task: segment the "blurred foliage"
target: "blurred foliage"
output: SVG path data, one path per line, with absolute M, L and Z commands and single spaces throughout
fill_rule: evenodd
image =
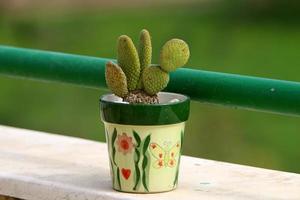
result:
M 263 7 L 252 2 L 267 2 L 271 1 L 245 1 L 224 1 L 213 6 L 205 4 L 195 4 L 191 6 L 166 8 L 139 8 L 88 10 L 54 13 L 36 10 L 18 14 L 4 11 L 0 13 L 0 44 L 73 53 L 112 58 L 116 57 L 116 38 L 122 34 L 127 34 L 137 41 L 139 31 L 143 28 L 147 28 L 152 34 L 153 38 L 154 63 L 157 63 L 157 55 L 164 41 L 174 37 L 182 38 L 190 44 L 191 56 L 189 65 L 200 69 L 252 75 L 299 81 L 300 63 L 300 28 L 297 24 L 299 13 L 295 14 L 293 10 L 297 9 L 298 4 L 285 4 L 292 7 L 291 12 L 284 11 L 282 1 Z M 300 118 L 233 109 L 193 102 L 191 109 L 191 117 L 187 125 L 184 149 L 184 154 L 205 158 L 289 171 L 300 172 L 300 153 L 298 149 L 300 138 Z M 104 134 L 103 127 L 100 121 L 98 99 L 105 91 L 89 89 L 54 83 L 37 82 L 0 76 L 0 124 L 26 128 L 104 141 Z
M 239 1 L 233 0 L 220 0 L 217 5 L 219 9 L 223 11 L 228 16 L 234 16 L 244 20 L 255 19 L 264 20 L 272 20 L 290 22 L 298 22 L 300 15 L 300 2 L 296 0 L 237 0 Z

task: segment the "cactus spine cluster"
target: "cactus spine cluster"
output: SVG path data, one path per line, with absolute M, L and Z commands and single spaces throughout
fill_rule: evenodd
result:
M 105 76 L 107 85 L 112 92 L 116 95 L 123 98 L 123 100 L 131 94 L 135 94 L 139 92 L 144 93 L 148 96 L 154 96 L 166 87 L 169 81 L 169 73 L 186 64 L 189 58 L 190 54 L 188 45 L 183 40 L 177 39 L 172 39 L 165 43 L 161 50 L 159 60 L 159 65 L 151 65 L 152 53 L 151 37 L 148 31 L 145 29 L 141 31 L 138 51 L 130 37 L 123 35 L 118 38 L 117 49 L 117 59 L 118 63 L 108 62 L 106 65 L 106 71 Z

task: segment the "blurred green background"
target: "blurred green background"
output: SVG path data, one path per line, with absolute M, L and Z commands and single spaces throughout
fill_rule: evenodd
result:
M 122 34 L 129 34 L 136 42 L 141 28 L 147 28 L 152 34 L 154 50 L 154 64 L 157 62 L 160 47 L 169 39 L 175 37 L 182 38 L 190 44 L 191 58 L 188 65 L 201 69 L 282 79 L 300 81 L 300 5 L 297 1 L 259 0 L 224 1 L 220 0 L 208 1 L 179 0 L 173 1 L 127 1 L 113 0 L 109 1 L 77 0 L 72 1 L 62 0 L 47 1 L 28 0 L 24 1 L 13 0 L 9 1 L 0 1 L 0 44 L 112 58 L 116 57 L 116 38 Z M 187 126 L 184 147 L 184 154 L 198 157 L 300 173 L 300 118 L 233 109 L 193 102 L 192 101 L 191 116 Z M 103 128 L 99 115 L 98 98 L 107 91 L 90 89 L 67 85 L 18 79 L 0 76 L 0 124 L 61 134 L 101 141 L 105 140 Z

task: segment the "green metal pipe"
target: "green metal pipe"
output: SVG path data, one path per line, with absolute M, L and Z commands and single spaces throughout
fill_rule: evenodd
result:
M 300 83 L 296 82 L 278 80 L 238 75 L 183 68 L 171 73 L 171 79 L 166 91 L 169 91 L 188 95 L 193 99 L 198 101 L 229 106 L 236 108 L 242 108 L 287 114 L 300 115 Z M 0 74 L 15 76 L 46 81 L 55 81 L 75 84 L 99 89 L 106 87 L 104 75 L 105 73 L 105 64 L 109 59 L 100 58 L 45 51 L 19 48 L 4 46 L 0 46 Z

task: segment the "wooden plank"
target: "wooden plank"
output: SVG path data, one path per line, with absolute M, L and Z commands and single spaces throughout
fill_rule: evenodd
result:
M 172 192 L 153 194 L 130 194 L 117 192 L 112 189 L 109 175 L 108 160 L 106 145 L 98 142 L 28 130 L 13 128 L 4 126 L 0 126 L 0 194 L 23 199 L 38 200 L 63 199 L 77 200 L 118 199 L 146 199 L 150 200 L 179 199 L 295 199 L 300 199 L 300 175 L 296 174 L 239 165 L 183 156 L 179 180 L 179 188 Z
M 0 200 L 20 200 L 17 198 L 15 198 L 7 196 L 0 195 Z

